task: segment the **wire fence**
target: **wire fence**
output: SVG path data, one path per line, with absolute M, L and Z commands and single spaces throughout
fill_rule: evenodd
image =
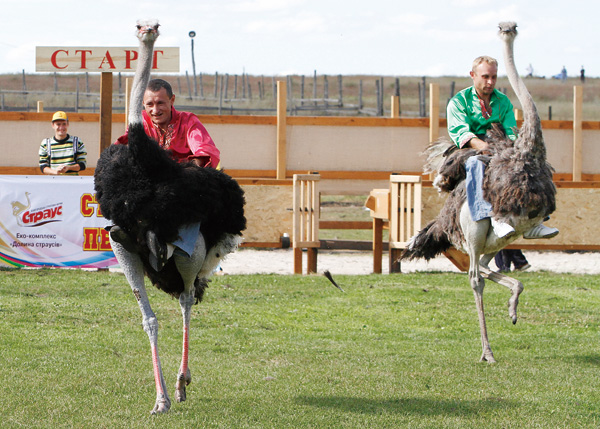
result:
M 439 115 L 444 117 L 447 103 L 457 90 L 472 85 L 470 77 L 403 77 L 363 75 L 318 75 L 316 71 L 311 75 L 261 76 L 246 74 L 208 73 L 153 76 L 162 78 L 170 82 L 176 95 L 176 108 L 200 114 L 245 115 L 276 115 L 276 85 L 278 80 L 287 80 L 287 106 L 289 115 L 320 116 L 389 116 L 391 112 L 391 95 L 398 95 L 400 114 L 404 117 L 426 117 L 429 111 L 428 84 L 433 81 L 439 85 Z M 46 111 L 63 110 L 71 112 L 99 112 L 100 100 L 99 73 L 82 73 L 26 74 L 0 75 L 0 111 L 37 111 L 38 101 L 42 101 Z M 525 80 L 543 119 L 571 120 L 573 112 L 573 85 L 582 85 L 579 79 L 571 79 L 566 82 L 554 79 L 530 78 Z M 600 88 L 600 79 L 586 79 L 583 105 L 584 119 L 597 121 L 600 116 L 600 105 L 597 101 Z M 118 113 L 125 111 L 125 79 L 133 76 L 114 73 L 113 79 L 113 112 Z M 497 88 L 509 96 L 516 107 L 520 106 L 505 76 L 499 77 Z
M 425 78 L 408 78 L 402 84 L 399 77 L 354 76 L 350 77 L 319 75 L 315 71 L 312 76 L 296 75 L 282 77 L 278 76 L 234 75 L 215 73 L 192 76 L 187 72 L 183 75 L 158 76 L 170 82 L 176 96 L 176 104 L 179 108 L 201 114 L 244 115 L 276 115 L 277 81 L 285 80 L 287 84 L 288 115 L 321 116 L 389 116 L 391 107 L 389 101 L 392 95 L 398 96 L 400 101 L 400 113 L 404 116 L 427 117 L 427 90 Z M 100 92 L 97 86 L 97 77 L 88 73 L 67 77 L 55 74 L 37 75 L 23 75 L 21 88 L 12 78 L 10 86 L 0 80 L 0 111 L 36 111 L 40 100 L 47 111 L 62 110 L 70 112 L 100 112 Z M 119 73 L 113 77 L 113 109 L 114 113 L 125 112 L 125 77 Z M 454 81 L 451 90 L 453 95 Z

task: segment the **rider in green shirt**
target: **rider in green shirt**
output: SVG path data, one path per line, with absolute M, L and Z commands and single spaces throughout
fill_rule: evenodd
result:
M 508 97 L 496 89 L 490 94 L 489 109 L 489 115 L 484 115 L 485 103 L 482 108 L 481 98 L 478 95 L 475 87 L 471 86 L 457 93 L 450 101 L 447 107 L 447 113 L 448 131 L 451 139 L 456 143 L 458 147 L 463 147 L 470 142 L 473 137 L 485 135 L 491 127 L 493 123 L 500 123 L 504 128 L 507 135 L 511 140 L 515 140 L 516 136 L 513 129 L 517 126 L 513 110 L 513 106 Z
M 459 92 L 450 101 L 447 108 L 447 120 L 448 132 L 454 143 L 461 148 L 473 148 L 484 152 L 488 147 L 485 137 L 487 130 L 495 123 L 500 123 L 504 128 L 505 133 L 515 141 L 516 122 L 511 102 L 505 95 L 495 89 L 498 65 L 496 59 L 486 56 L 482 56 L 475 59 L 470 74 L 474 85 Z M 476 156 L 472 156 L 465 162 L 467 201 L 471 217 L 475 221 L 479 221 L 489 217 L 495 234 L 499 237 L 509 236 L 515 232 L 514 228 L 509 224 L 490 217 L 492 209 L 491 204 L 484 198 L 482 189 L 485 167 L 484 163 Z M 558 229 L 539 224 L 524 233 L 523 237 L 527 239 L 540 238 L 551 238 L 558 234 Z

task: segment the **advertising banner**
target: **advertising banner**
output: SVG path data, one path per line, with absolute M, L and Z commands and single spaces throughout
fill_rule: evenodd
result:
M 95 196 L 93 176 L 20 176 L 0 175 L 0 264 L 16 267 L 62 267 L 85 268 L 106 268 L 119 266 L 109 243 L 108 232 L 103 228 L 110 223 L 101 214 Z

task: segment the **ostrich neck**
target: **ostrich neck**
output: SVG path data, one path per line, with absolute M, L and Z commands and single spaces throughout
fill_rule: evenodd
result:
M 534 102 L 521 77 L 519 76 L 515 65 L 513 51 L 513 40 L 505 41 L 504 50 L 504 54 L 508 79 L 515 92 L 523 110 L 523 124 L 519 131 L 519 136 L 515 144 L 522 152 L 528 149 L 533 150 L 545 158 L 545 148 L 542 136 L 540 119 Z
M 129 108 L 129 123 L 142 123 L 142 109 L 144 93 L 149 80 L 151 70 L 154 41 L 151 41 L 141 41 L 139 48 L 139 57 L 132 86 L 130 103 Z

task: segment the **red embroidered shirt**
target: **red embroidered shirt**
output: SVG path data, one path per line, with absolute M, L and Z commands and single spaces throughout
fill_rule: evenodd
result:
M 205 128 L 195 114 L 187 112 L 182 112 L 176 111 L 172 106 L 172 117 L 165 134 L 151 120 L 150 116 L 144 111 L 143 116 L 144 129 L 147 135 L 157 141 L 161 147 L 170 151 L 174 159 L 180 162 L 184 162 L 189 161 L 195 158 L 199 158 L 205 161 L 204 166 L 209 166 L 215 168 L 219 165 L 220 159 L 220 152 Z M 117 139 L 116 144 L 128 144 L 128 132 Z

